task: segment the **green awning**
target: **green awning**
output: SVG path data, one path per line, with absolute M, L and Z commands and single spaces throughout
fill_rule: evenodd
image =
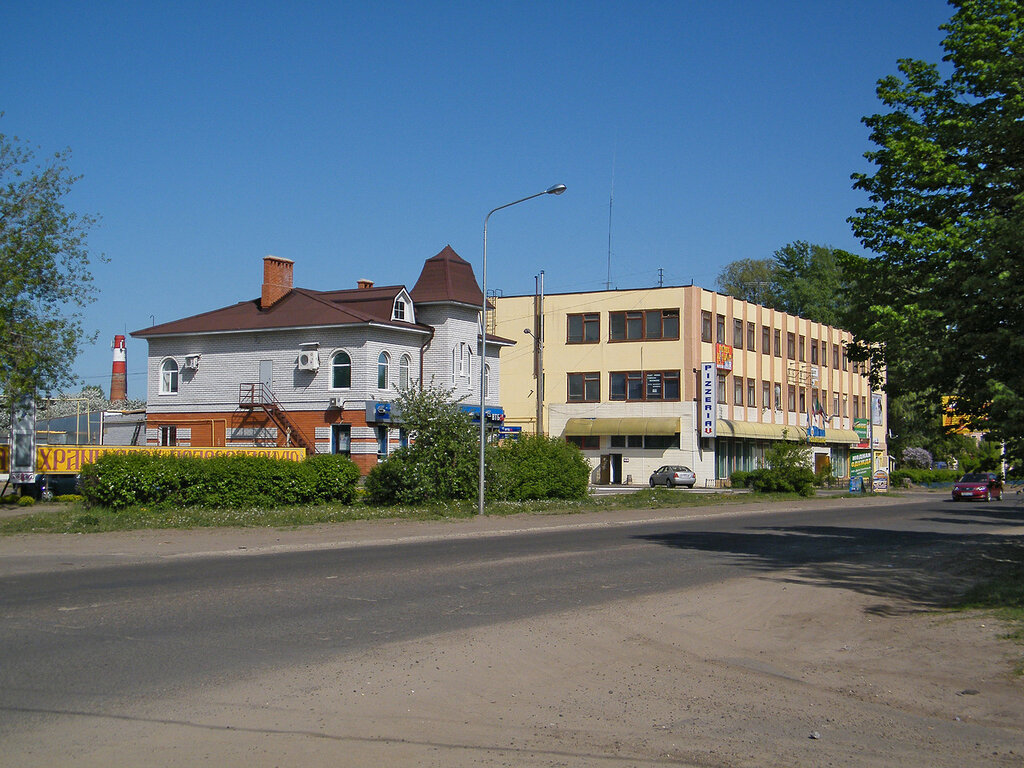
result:
M 567 421 L 564 431 L 564 436 L 638 435 L 673 435 L 680 432 L 680 419 L 676 417 L 625 417 L 621 418 L 571 418 Z
M 786 440 L 796 442 L 807 442 L 807 431 L 805 427 L 801 427 L 753 422 L 735 421 L 718 418 L 716 426 L 718 437 L 755 439 L 777 441 Z M 824 437 L 812 437 L 812 442 L 823 444 L 845 444 L 856 445 L 862 440 L 854 430 L 826 428 Z

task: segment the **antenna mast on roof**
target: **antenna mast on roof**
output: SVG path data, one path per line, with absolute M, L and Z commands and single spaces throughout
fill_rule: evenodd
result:
M 611 232 L 612 220 L 612 210 L 614 194 L 614 178 L 617 147 L 613 151 L 613 162 L 611 180 L 611 186 L 609 204 L 608 246 L 607 265 L 607 271 L 606 290 L 611 290 L 611 276 L 612 236 Z

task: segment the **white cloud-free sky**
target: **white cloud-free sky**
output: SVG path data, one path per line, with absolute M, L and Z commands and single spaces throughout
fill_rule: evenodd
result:
M 317 289 L 353 288 L 358 278 L 412 287 L 425 260 L 449 244 L 479 272 L 484 215 L 492 208 L 564 182 L 566 194 L 540 198 L 492 215 L 488 229 L 488 287 L 510 294 L 530 293 L 541 269 L 549 293 L 605 288 L 611 231 L 611 287 L 641 287 L 659 283 L 713 285 L 723 265 L 738 258 L 764 258 L 788 242 L 802 240 L 863 252 L 845 220 L 867 199 L 851 187 L 850 173 L 867 168 L 862 154 L 871 148 L 861 117 L 880 110 L 874 85 L 905 57 L 940 61 L 943 24 L 952 11 L 942 0 L 726 0 L 722 2 L 265 2 L 38 2 L 0 7 L 0 131 L 40 146 L 40 156 L 70 146 L 72 171 L 82 175 L 69 204 L 103 218 L 89 239 L 92 250 L 110 258 L 93 269 L 101 298 L 86 311 L 86 325 L 100 334 L 74 365 L 84 382 L 108 388 L 113 335 L 254 298 L 259 294 L 264 254 L 294 259 L 296 285 Z M 146 344 L 128 340 L 129 396 L 144 394 Z

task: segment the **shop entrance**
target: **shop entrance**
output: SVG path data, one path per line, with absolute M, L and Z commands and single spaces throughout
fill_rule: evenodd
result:
M 622 454 L 605 454 L 601 456 L 600 465 L 600 474 L 599 483 L 603 485 L 622 483 Z

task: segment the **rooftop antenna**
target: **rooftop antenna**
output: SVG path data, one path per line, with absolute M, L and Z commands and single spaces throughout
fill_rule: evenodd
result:
M 614 182 L 615 166 L 617 150 L 617 137 L 616 142 L 613 152 L 613 159 L 609 205 L 608 245 L 606 290 L 611 290 L 611 268 L 612 246 L 612 235 L 611 231 L 612 223 L 612 212 L 614 193 Z

